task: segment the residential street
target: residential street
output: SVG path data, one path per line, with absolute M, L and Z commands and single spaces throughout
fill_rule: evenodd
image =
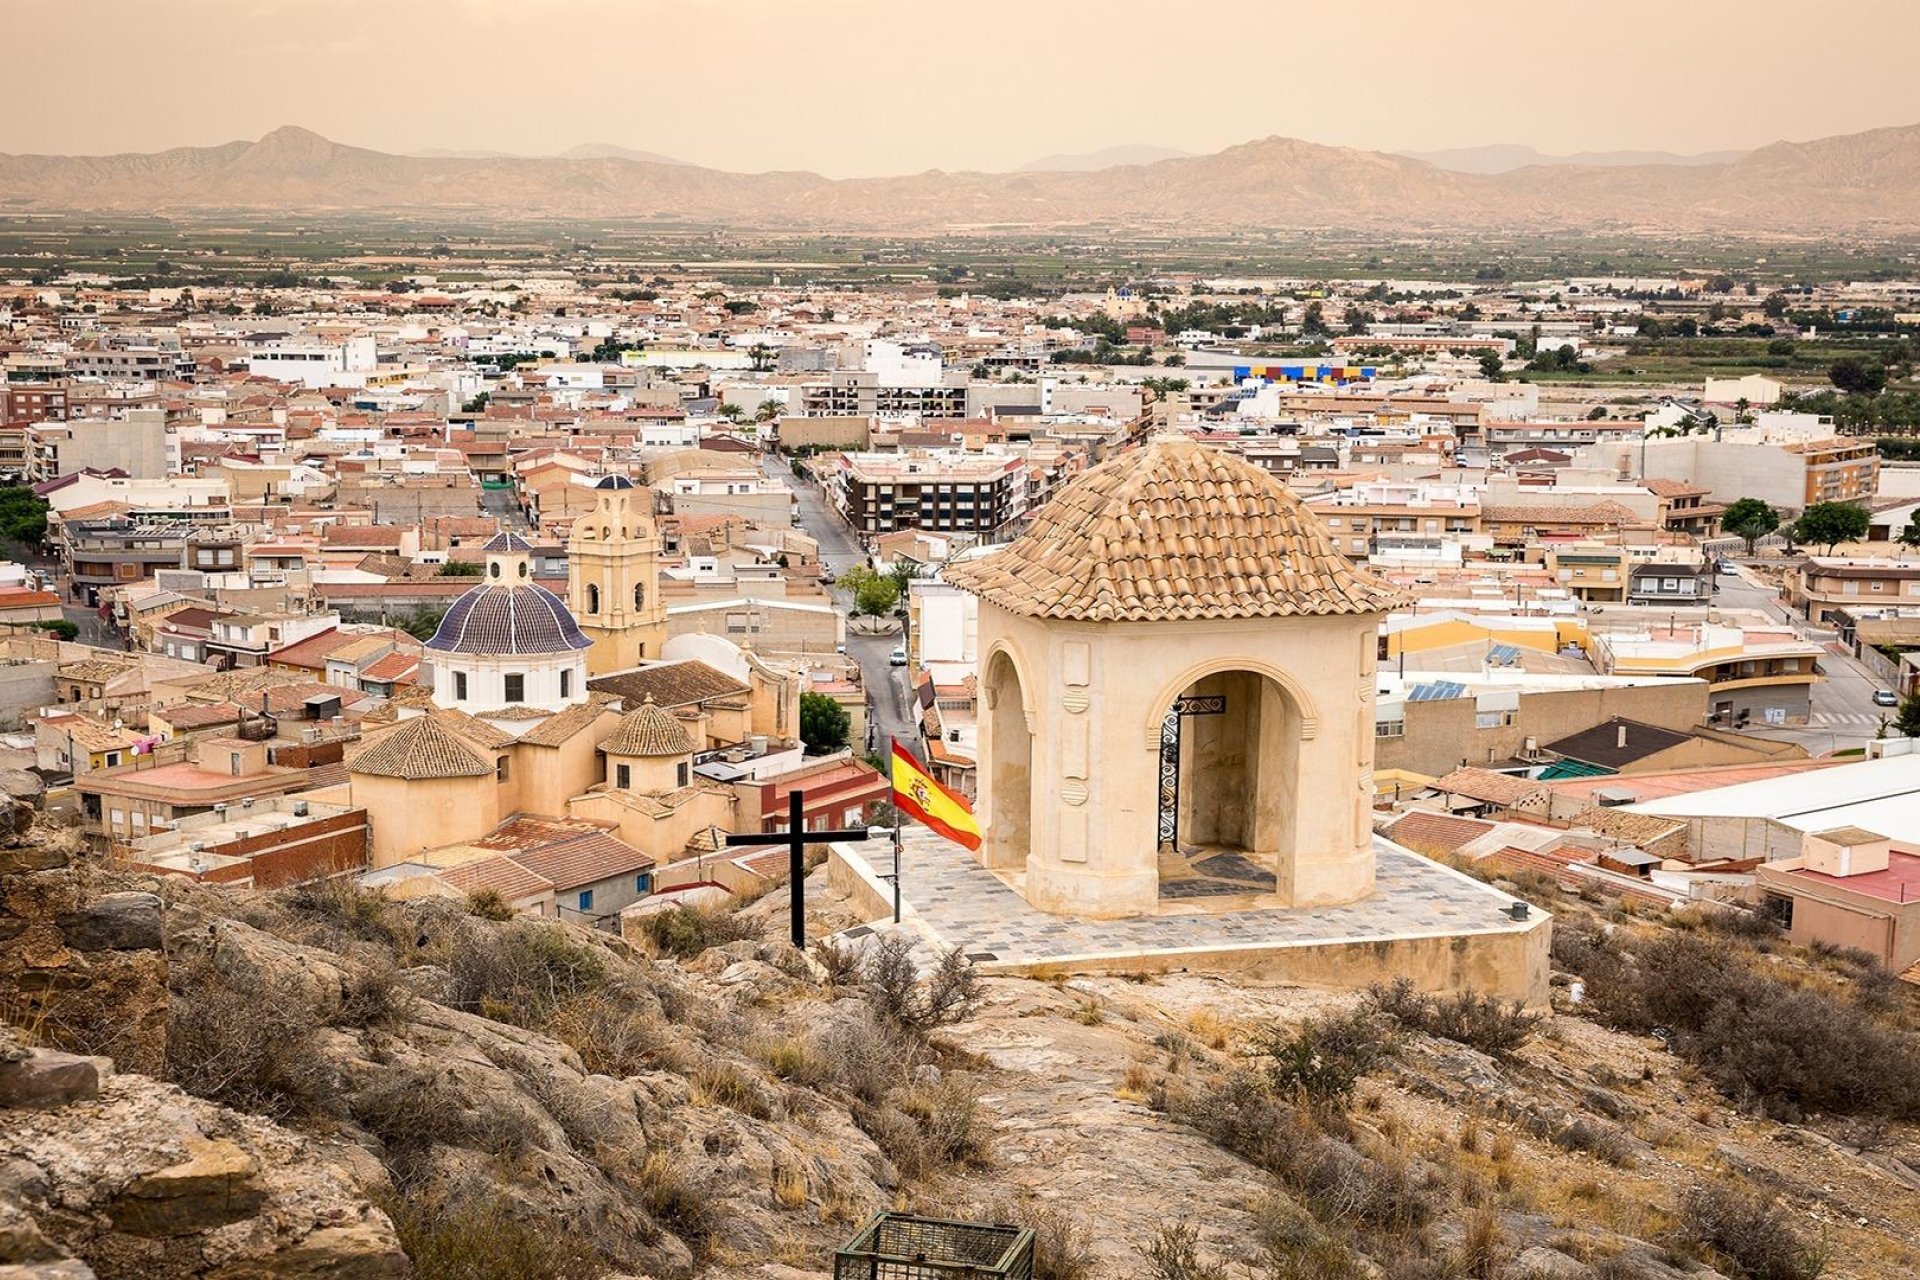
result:
M 1819 661 L 1826 678 L 1813 687 L 1813 712 L 1810 725 L 1773 728 L 1751 725 L 1747 731 L 1797 742 L 1815 756 L 1861 746 L 1876 736 L 1882 716 L 1891 718 L 1894 709 L 1874 706 L 1871 696 L 1882 684 L 1852 656 L 1828 648 Z M 1771 586 L 1743 570 L 1736 574 L 1720 575 L 1717 602 L 1722 608 L 1758 609 L 1773 619 L 1785 621 L 1789 616 Z
M 917 749 L 918 734 L 907 669 L 889 666 L 888 655 L 902 640 L 897 625 L 890 633 L 870 636 L 847 630 L 846 651 L 860 666 L 870 708 L 869 720 L 874 750 L 883 750 L 890 735 Z M 794 475 L 784 460 L 768 455 L 759 459 L 763 475 L 785 482 L 796 493 L 798 523 L 819 543 L 822 561 L 837 577 L 853 566 L 866 563 L 866 558 L 848 526 L 824 501 L 819 485 Z M 827 589 L 843 613 L 851 614 L 851 595 L 834 585 Z

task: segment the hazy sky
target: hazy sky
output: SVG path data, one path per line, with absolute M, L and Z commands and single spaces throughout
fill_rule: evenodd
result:
M 434 147 L 550 153 L 584 141 L 612 142 L 728 169 L 807 168 L 835 176 L 942 169 L 1007 169 L 1044 154 L 1144 142 L 1203 152 L 1269 134 L 1382 150 L 1517 142 L 1552 151 L 1635 148 L 1694 152 L 1920 122 L 1920 80 L 1909 67 L 1920 20 L 1914 0 L 1851 0 L 1842 7 L 1848 38 L 1836 49 L 1820 33 L 1842 19 L 1795 0 L 1376 0 L 1357 6 L 1278 0 L 943 0 L 0 0 L 0 46 L 10 49 L 0 151 L 92 153 L 218 143 L 298 123 L 342 142 L 394 151 Z

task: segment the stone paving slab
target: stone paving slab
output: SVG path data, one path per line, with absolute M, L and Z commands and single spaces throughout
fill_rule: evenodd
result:
M 977 958 L 1011 966 L 1178 951 L 1256 948 L 1528 931 L 1538 925 L 1540 912 L 1518 923 L 1506 913 L 1517 898 L 1376 836 L 1376 881 L 1373 895 L 1345 906 L 1305 908 L 1163 900 L 1159 915 L 1100 921 L 1053 915 L 1030 906 L 1013 887 L 977 863 L 968 851 L 916 826 L 903 832 L 903 899 L 910 922 L 929 939 Z M 858 845 L 837 845 L 836 855 L 876 876 L 890 870 L 890 855 L 867 856 Z

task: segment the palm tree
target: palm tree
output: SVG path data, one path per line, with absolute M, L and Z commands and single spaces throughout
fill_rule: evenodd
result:
M 770 398 L 762 401 L 755 411 L 754 418 L 755 423 L 764 423 L 769 422 L 782 415 L 784 407 L 780 401 Z
M 738 423 L 745 415 L 743 410 L 736 404 L 729 403 L 721 405 L 718 415 L 730 422 Z

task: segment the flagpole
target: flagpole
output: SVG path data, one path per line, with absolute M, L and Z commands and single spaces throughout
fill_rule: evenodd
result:
M 893 783 L 892 772 L 893 752 L 897 742 L 890 734 L 888 759 L 889 769 L 889 797 L 891 808 L 892 842 L 893 846 L 893 922 L 897 925 L 901 922 L 902 908 L 901 855 L 902 847 L 901 814 L 898 803 L 898 792 Z

